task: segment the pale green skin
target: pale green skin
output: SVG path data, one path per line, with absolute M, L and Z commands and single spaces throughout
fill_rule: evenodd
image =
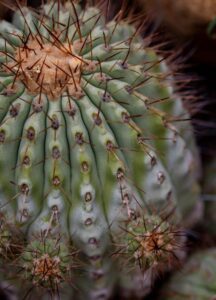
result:
M 165 286 L 164 290 L 162 290 L 160 300 L 214 300 L 216 296 L 216 284 L 215 286 L 216 278 L 216 248 L 211 249 L 202 251 L 193 255 L 188 261 L 181 271 L 172 277 L 170 283 Z
M 52 236 L 63 236 L 61 243 L 72 242 L 73 246 L 85 255 L 84 275 L 76 277 L 75 284 L 79 286 L 81 299 L 88 295 L 89 299 L 107 299 L 113 292 L 115 286 L 119 284 L 124 294 L 136 292 L 138 296 L 145 294 L 145 282 L 135 260 L 131 274 L 126 274 L 111 257 L 108 253 L 116 250 L 109 238 L 115 241 L 124 232 L 118 225 L 125 226 L 122 221 L 130 221 L 126 207 L 122 202 L 121 191 L 117 177 L 117 171 L 123 165 L 114 155 L 107 152 L 106 145 L 108 140 L 119 146 L 115 153 L 125 165 L 125 176 L 121 188 L 129 194 L 129 207 L 146 218 L 153 213 L 158 214 L 166 208 L 167 214 L 175 208 L 169 221 L 176 224 L 183 220 L 182 227 L 199 201 L 199 187 L 197 183 L 198 161 L 191 125 L 187 122 L 172 123 L 168 121 L 169 117 L 186 119 L 188 115 L 179 99 L 172 93 L 172 76 L 157 80 L 156 75 L 164 74 L 169 70 L 152 49 L 146 47 L 141 38 L 134 37 L 131 44 L 125 43 L 135 32 L 134 27 L 120 21 L 118 25 L 113 21 L 106 25 L 98 9 L 90 7 L 84 12 L 76 5 L 77 13 L 82 20 L 81 33 L 84 39 L 90 32 L 93 43 L 92 53 L 88 45 L 84 46 L 81 56 L 86 59 L 100 60 L 102 72 L 111 78 L 120 78 L 112 80 L 107 84 L 98 81 L 97 76 L 100 72 L 99 66 L 93 74 L 83 73 L 82 78 L 84 84 L 83 89 L 85 96 L 79 100 L 70 98 L 77 111 L 73 119 L 67 112 L 68 97 L 64 94 L 57 102 L 50 101 L 43 94 L 44 104 L 43 109 L 51 117 L 55 114 L 62 125 L 56 131 L 55 141 L 49 118 L 42 112 L 32 114 L 33 107 L 29 103 L 34 103 L 36 97 L 28 93 L 22 83 L 18 81 L 19 91 L 16 95 L 8 96 L 0 95 L 0 117 L 1 122 L 0 130 L 5 130 L 6 134 L 5 142 L 0 145 L 0 182 L 2 211 L 11 223 L 15 223 L 25 234 L 29 242 L 42 231 L 51 230 Z M 35 25 L 38 21 L 32 13 L 25 8 L 25 14 L 29 27 L 27 27 L 22 16 L 19 12 L 14 15 L 14 25 L 1 21 L 0 26 L 0 50 L 5 51 L 4 37 L 8 40 L 6 51 L 13 53 L 13 48 L 9 45 L 21 46 L 20 38 L 7 33 L 16 30 L 18 34 L 28 36 L 29 28 L 36 34 Z M 42 8 L 51 18 L 43 21 L 50 27 L 52 18 L 67 26 L 69 20 L 76 20 L 73 8 L 69 3 L 67 9 L 61 7 L 59 17 L 57 7 L 51 3 Z M 141 134 L 151 138 L 145 141 L 149 154 L 138 144 L 135 126 L 139 127 Z M 52 175 L 54 163 L 62 183 L 59 189 L 52 186 Z M 4 86 L 13 80 L 13 76 L 0 72 L 0 89 L 4 92 Z M 13 119 L 9 114 L 10 103 L 20 103 L 19 115 Z M 26 182 L 30 188 L 26 201 L 16 188 Z M 35 128 L 36 142 L 32 143 L 24 137 L 29 127 Z M 68 32 L 69 40 L 76 41 L 79 37 L 75 25 L 71 25 Z M 149 74 L 155 77 L 148 80 L 145 84 L 129 93 L 126 88 L 142 82 Z M 131 115 L 143 115 L 130 120 L 131 125 L 122 122 L 122 115 L 126 112 Z M 100 107 L 101 126 L 95 126 L 92 117 L 93 112 L 97 113 Z M 60 148 L 61 156 L 58 160 L 54 161 L 51 150 L 54 145 Z M 81 132 L 85 141 L 91 141 L 80 145 L 75 143 L 76 132 Z M 31 161 L 31 166 L 25 166 L 21 164 L 27 148 Z M 55 204 L 58 208 L 59 222 L 50 222 Z M 106 89 L 111 101 L 101 105 L 101 98 Z M 80 166 L 85 160 L 90 166 L 87 172 L 82 172 Z M 42 26 L 38 29 L 45 37 L 52 39 L 46 29 Z M 109 50 L 105 49 L 103 32 L 111 46 Z M 169 100 L 154 104 L 148 102 L 169 97 Z M 23 209 L 28 210 L 29 214 L 26 218 L 20 217 Z M 121 63 L 127 55 L 127 69 L 122 68 Z M 85 196 L 89 191 L 92 195 L 91 201 L 85 202 Z M 137 276 L 143 282 L 140 287 L 136 283 Z M 160 110 L 159 117 L 156 112 L 151 113 L 152 108 Z M 93 220 L 90 225 L 85 224 L 87 219 Z M 94 273 L 102 276 L 90 276 Z M 0 59 L 5 62 L 3 54 Z M 8 200 L 17 195 L 13 201 Z M 64 34 L 59 38 L 64 40 Z M 163 121 L 167 121 L 166 128 Z M 63 292 L 62 299 L 66 297 Z M 91 243 L 95 239 L 97 243 Z
M 205 205 L 205 211 L 204 226 L 208 232 L 214 235 L 216 235 L 216 218 L 215 214 L 216 208 L 216 156 L 214 155 L 205 164 L 203 174 L 204 172 L 203 181 L 203 195 L 202 195 Z

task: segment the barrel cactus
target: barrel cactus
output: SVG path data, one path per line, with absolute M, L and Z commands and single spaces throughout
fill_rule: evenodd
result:
M 193 255 L 186 264 L 181 272 L 173 276 L 168 285 L 164 288 L 163 295 L 160 299 L 167 300 L 214 300 L 216 297 L 216 289 L 215 285 L 216 277 L 216 249 L 213 248 L 208 250 L 202 251 Z
M 149 39 L 140 38 L 140 26 L 135 26 L 138 19 L 131 17 L 124 19 L 121 11 L 109 22 L 99 7 L 88 5 L 84 7 L 74 1 L 49 1 L 38 11 L 18 6 L 11 23 L 2 20 L 0 24 L 0 87 L 1 91 L 0 98 L 0 247 L 1 281 L 7 293 L 12 291 L 20 297 L 40 296 L 45 299 L 73 299 L 109 299 L 118 288 L 125 297 L 132 295 L 140 297 L 148 293 L 157 274 L 170 268 L 184 256 L 185 228 L 196 220 L 199 203 L 198 166 L 198 155 L 188 115 L 179 96 L 175 92 L 175 82 L 171 69 L 155 48 L 148 45 Z

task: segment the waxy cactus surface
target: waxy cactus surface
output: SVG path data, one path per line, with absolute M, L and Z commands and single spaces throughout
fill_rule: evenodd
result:
M 216 288 L 215 284 L 216 280 L 216 249 L 214 248 L 208 250 L 202 251 L 193 255 L 192 256 L 181 271 L 172 277 L 169 283 L 165 287 L 162 293 L 164 295 L 159 299 L 164 300 L 212 300 L 216 299 Z
M 148 39 L 142 39 L 140 35 L 140 25 L 133 16 L 124 21 L 121 10 L 109 23 L 99 8 L 87 5 L 83 8 L 73 1 L 64 2 L 52 1 L 41 7 L 40 11 L 32 11 L 26 7 L 18 6 L 12 24 L 1 20 L 0 27 L 0 195 L 0 249 L 1 279 L 7 292 L 11 286 L 20 299 L 40 296 L 44 299 L 109 299 L 118 288 L 125 297 L 132 295 L 140 297 L 148 293 L 158 272 L 171 268 L 184 254 L 185 233 L 183 229 L 195 220 L 192 216 L 199 201 L 198 170 L 197 152 L 187 114 L 180 99 L 174 92 L 175 84 L 171 70 L 156 50 L 147 44 Z

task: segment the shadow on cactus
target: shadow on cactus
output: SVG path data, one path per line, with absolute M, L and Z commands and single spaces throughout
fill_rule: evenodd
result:
M 123 10 L 119 11 L 113 20 L 107 22 L 100 8 L 87 5 L 83 9 L 74 1 L 63 2 L 50 1 L 37 11 L 18 5 L 11 24 L 1 20 L 0 27 L 0 120 L 0 202 L 1 214 L 0 241 L 1 267 L 6 270 L 0 277 L 5 286 L 13 286 L 18 296 L 28 298 L 40 296 L 44 299 L 73 299 L 106 299 L 110 298 L 118 287 L 125 297 L 132 295 L 141 297 L 149 292 L 158 273 L 172 268 L 175 261 L 180 261 L 184 256 L 185 234 L 183 229 L 193 224 L 199 216 L 196 208 L 199 204 L 198 167 L 199 163 L 192 130 L 187 113 L 180 98 L 175 94 L 175 82 L 170 67 L 149 43 L 149 38 L 141 39 L 142 22 L 136 17 L 123 18 Z

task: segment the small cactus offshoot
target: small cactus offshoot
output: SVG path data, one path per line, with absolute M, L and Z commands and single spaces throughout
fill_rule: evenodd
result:
M 109 299 L 119 287 L 124 296 L 133 295 L 142 296 L 148 293 L 158 272 L 169 269 L 184 256 L 185 228 L 196 221 L 192 214 L 199 203 L 198 168 L 199 164 L 191 126 L 188 121 L 188 115 L 179 96 L 175 92 L 175 81 L 172 70 L 154 46 L 150 47 L 149 38 L 141 38 L 142 23 L 139 18 L 132 15 L 124 19 L 124 8 L 109 22 L 99 6 L 88 5 L 84 7 L 72 1 L 49 1 L 37 11 L 17 4 L 12 23 L 0 21 L 0 219 L 0 261 L 2 270 L 1 281 L 13 286 L 19 296 L 25 291 L 25 297 L 35 297 L 73 299 Z

